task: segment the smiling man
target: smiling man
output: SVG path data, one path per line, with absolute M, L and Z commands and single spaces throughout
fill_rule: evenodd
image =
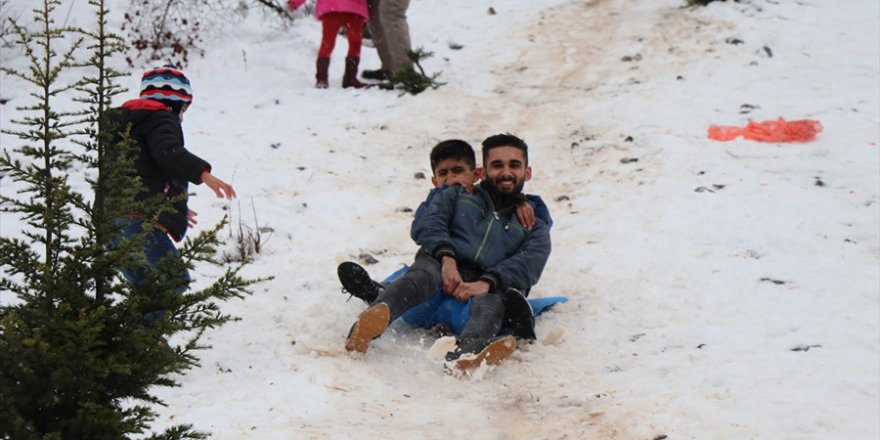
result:
M 537 283 L 549 256 L 551 247 L 548 224 L 538 218 L 530 231 L 517 220 L 515 209 L 526 198 L 522 191 L 532 173 L 528 161 L 528 147 L 524 141 L 508 133 L 488 137 L 483 143 L 484 180 L 475 186 L 472 194 L 460 185 L 448 186 L 433 197 L 422 215 L 413 222 L 412 236 L 420 246 L 413 265 L 402 275 L 379 292 L 378 296 L 353 324 L 346 342 L 346 350 L 365 353 L 371 341 L 382 334 L 391 322 L 400 317 L 408 310 L 428 300 L 438 288 L 461 301 L 471 301 L 470 316 L 457 340 L 456 349 L 447 355 L 447 360 L 454 367 L 462 369 L 475 367 L 484 362 L 491 364 L 498 363 L 513 352 L 517 342 L 513 336 L 497 336 L 505 317 L 505 296 L 519 295 Z

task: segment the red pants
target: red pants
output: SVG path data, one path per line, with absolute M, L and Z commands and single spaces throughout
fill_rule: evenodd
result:
M 322 23 L 322 40 L 318 55 L 319 58 L 329 58 L 334 48 L 337 35 L 341 27 L 345 26 L 349 44 L 347 56 L 359 58 L 361 51 L 364 21 L 363 17 L 352 13 L 338 12 L 333 12 L 322 15 L 321 19 Z

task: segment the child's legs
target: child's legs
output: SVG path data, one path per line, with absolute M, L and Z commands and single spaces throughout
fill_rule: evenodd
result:
M 180 253 L 167 234 L 157 228 L 152 230 L 145 238 L 144 249 L 144 253 L 150 270 L 153 271 L 159 270 L 159 264 L 163 259 L 168 258 L 180 259 Z M 179 267 L 180 272 L 167 274 L 177 278 L 181 281 L 176 282 L 180 287 L 175 288 L 174 292 L 179 295 L 184 293 L 191 277 L 185 267 Z M 148 327 L 154 326 L 156 321 L 165 315 L 165 310 L 159 309 L 145 313 L 144 318 Z
M 364 21 L 363 18 L 355 14 L 345 14 L 347 17 L 345 24 L 348 40 L 348 57 L 360 58 L 362 45 Z
M 180 259 L 180 253 L 167 234 L 158 228 L 154 228 L 143 237 L 143 251 L 146 262 L 146 267 L 126 268 L 120 270 L 124 276 L 136 289 L 146 276 L 148 270 L 153 271 L 159 270 L 159 262 L 165 258 L 173 258 Z M 125 218 L 118 222 L 121 228 L 120 237 L 113 240 L 113 246 L 119 246 L 121 239 L 131 239 L 136 236 L 144 233 L 142 219 Z M 190 275 L 185 267 L 179 267 L 180 272 L 170 275 L 180 279 L 180 286 L 174 291 L 178 294 L 183 294 L 190 279 Z M 144 316 L 147 325 L 152 326 L 156 319 L 161 318 L 164 314 L 163 309 L 147 312 Z
M 318 58 L 329 58 L 335 46 L 336 37 L 340 29 L 345 23 L 346 18 L 343 13 L 334 13 L 336 12 L 324 14 L 321 18 L 322 24 L 322 39 L 318 54 Z
M 179 251 L 166 233 L 157 228 L 151 231 L 146 237 L 144 247 L 144 251 L 150 270 L 158 270 L 159 262 L 165 258 L 171 258 L 180 259 L 180 255 Z M 183 267 L 180 267 L 181 272 L 171 275 L 186 281 L 190 280 L 189 272 Z M 186 289 L 180 288 L 175 292 L 182 293 Z
M 131 218 L 124 218 L 117 220 L 116 225 L 120 228 L 120 232 L 119 236 L 114 237 L 111 245 L 115 248 L 120 246 L 122 238 L 128 240 L 143 232 L 143 220 Z M 124 278 L 131 284 L 137 288 L 146 275 L 147 268 L 141 267 L 129 268 L 125 267 L 120 270 Z

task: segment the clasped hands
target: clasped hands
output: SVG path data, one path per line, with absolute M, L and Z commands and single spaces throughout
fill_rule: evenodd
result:
M 481 280 L 470 282 L 463 281 L 457 267 L 457 263 L 454 258 L 447 256 L 441 257 L 441 270 L 443 285 L 443 291 L 448 295 L 452 296 L 461 302 L 465 302 L 470 298 L 488 293 L 490 286 L 488 282 Z

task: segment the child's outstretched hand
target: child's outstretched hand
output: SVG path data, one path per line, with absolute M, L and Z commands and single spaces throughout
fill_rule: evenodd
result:
M 229 184 L 215 177 L 207 170 L 204 170 L 201 175 L 201 181 L 214 191 L 218 198 L 224 198 L 231 199 L 237 197 L 234 188 Z

